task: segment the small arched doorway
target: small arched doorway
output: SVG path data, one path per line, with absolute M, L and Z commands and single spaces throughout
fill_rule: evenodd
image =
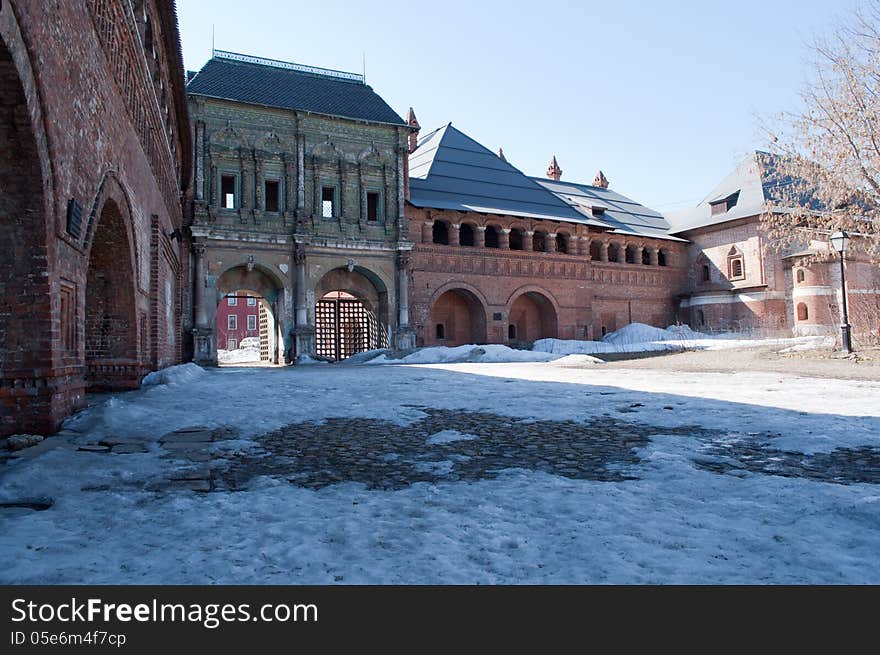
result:
M 139 387 L 138 332 L 135 293 L 134 268 L 132 252 L 123 211 L 114 199 L 106 199 L 99 213 L 90 251 L 86 280 L 85 307 L 85 356 L 87 389 L 112 390 L 135 388 Z M 146 351 L 147 327 L 145 319 L 141 328 L 142 350 Z
M 557 338 L 557 320 L 555 308 L 550 300 L 539 292 L 526 292 L 516 298 L 510 307 L 508 325 L 508 337 L 510 341 L 529 342 L 544 338 Z
M 324 276 L 315 288 L 315 346 L 316 356 L 335 361 L 344 360 L 359 352 L 388 347 L 388 309 L 387 288 L 380 278 L 365 268 L 336 268 Z
M 217 281 L 218 301 L 215 322 L 217 357 L 219 365 L 252 364 L 280 364 L 283 360 L 284 343 L 279 312 L 282 296 L 282 288 L 275 278 L 257 267 L 237 266 L 224 272 Z
M 486 314 L 483 305 L 474 293 L 465 289 L 458 288 L 446 291 L 437 298 L 431 309 L 431 327 L 424 336 L 425 345 L 436 345 L 455 346 L 467 344 L 486 343 Z

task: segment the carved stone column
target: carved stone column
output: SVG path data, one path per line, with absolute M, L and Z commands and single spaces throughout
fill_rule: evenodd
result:
M 485 248 L 485 240 L 486 226 L 477 226 L 476 231 L 475 238 L 476 236 L 475 246 L 481 248 Z
M 557 244 L 556 240 L 557 234 L 555 233 L 548 233 L 545 240 L 546 248 L 547 253 L 555 253 L 557 250 Z
M 456 223 L 451 223 L 449 227 L 449 246 L 456 246 L 460 245 L 460 224 Z
M 205 305 L 206 299 L 205 291 L 207 284 L 204 257 L 207 247 L 202 243 L 193 244 L 194 268 L 193 293 L 194 327 L 192 331 L 194 339 L 194 363 L 205 366 L 214 366 L 217 362 L 213 336 L 213 327 L 209 323 Z
M 210 205 L 215 210 L 218 206 L 218 191 L 219 183 L 217 166 L 212 161 L 210 176 L 211 193 L 210 194 Z
M 205 156 L 204 146 L 205 123 L 197 120 L 195 128 L 195 172 L 196 200 L 200 202 L 204 202 L 206 197 L 205 190 L 204 160 Z
M 653 266 L 658 266 L 658 248 L 653 247 L 649 249 L 649 264 Z
M 284 181 L 284 194 L 285 198 L 284 205 L 284 214 L 293 214 L 297 201 L 297 197 L 294 190 L 296 189 L 295 179 L 296 167 L 295 162 L 291 160 L 289 155 L 285 155 L 284 170 L 285 170 Z
M 636 246 L 635 261 L 634 263 L 639 265 L 643 264 L 643 260 L 644 246 Z
M 601 243 L 600 254 L 600 260 L 603 262 L 609 262 L 609 246 L 608 242 L 604 241 Z
M 415 332 L 409 325 L 409 277 L 408 272 L 411 262 L 411 256 L 409 251 L 398 251 L 397 260 L 398 312 L 398 324 L 395 332 L 394 347 L 400 350 L 415 348 Z
M 509 236 L 512 228 L 501 228 L 499 232 L 499 249 L 508 250 L 509 248 Z
M 257 158 L 255 162 L 255 180 L 256 178 L 255 196 L 256 200 L 255 209 L 259 211 L 264 211 L 264 184 L 263 163 L 262 159 Z
M 296 141 L 297 147 L 297 189 L 296 208 L 297 218 L 300 219 L 303 217 L 305 210 L 305 191 L 304 158 L 304 136 L 299 134 Z
M 315 356 L 315 327 L 309 324 L 308 317 L 308 304 L 306 258 L 306 252 L 302 245 L 296 244 L 293 254 L 293 261 L 294 265 L 293 272 L 295 292 L 295 326 L 291 329 L 296 356 L 304 355 Z
M 523 231 L 523 251 L 533 251 L 533 243 L 534 231 L 530 230 Z

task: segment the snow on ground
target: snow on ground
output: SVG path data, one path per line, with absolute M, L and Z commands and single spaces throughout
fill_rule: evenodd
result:
M 204 369 L 193 363 L 188 363 L 180 365 L 174 366 L 152 372 L 146 375 L 142 381 L 144 387 L 165 384 L 184 384 L 195 380 L 205 373 Z
M 506 346 L 497 344 L 479 345 L 470 344 L 453 347 L 437 346 L 421 348 L 410 354 L 400 358 L 394 358 L 386 351 L 380 351 L 378 355 L 362 362 L 368 364 L 426 364 L 472 362 L 488 363 L 533 362 L 543 362 L 558 359 L 551 353 L 512 349 Z
M 179 380 L 108 397 L 66 423 L 80 432 L 74 443 L 0 466 L 0 500 L 44 496 L 56 499 L 51 509 L 39 512 L 0 512 L 0 583 L 14 583 L 880 583 L 880 487 L 865 483 L 842 485 L 740 471 L 725 475 L 697 468 L 692 459 L 702 451 L 700 437 L 671 433 L 677 427 L 696 426 L 743 435 L 771 433 L 775 447 L 805 453 L 859 446 L 880 447 L 880 382 L 811 379 L 764 373 L 681 373 L 599 367 L 567 368 L 540 362 L 472 363 L 405 366 L 324 366 L 209 370 L 188 381 Z M 510 465 L 495 478 L 472 482 L 416 483 L 397 491 L 372 491 L 357 483 L 341 483 L 314 490 L 294 486 L 283 479 L 260 477 L 244 492 L 145 492 L 143 483 L 177 465 L 163 458 L 157 439 L 171 430 L 194 425 L 237 427 L 241 437 L 226 448 L 255 449 L 254 437 L 290 423 L 341 417 L 380 418 L 405 426 L 424 417 L 421 407 L 492 413 L 525 421 L 586 421 L 597 416 L 652 425 L 650 443 L 638 451 L 642 461 L 629 472 L 638 478 L 621 482 L 577 480 Z M 113 455 L 73 452 L 77 444 L 105 436 L 148 438 L 148 453 Z M 422 464 L 439 473 L 454 465 L 451 458 Z M 462 434 L 434 433 L 452 449 Z M 107 491 L 81 491 L 105 484 Z
M 260 348 L 258 344 L 231 350 L 218 349 L 217 352 L 219 362 L 223 364 L 229 364 L 255 362 L 260 362 Z
M 711 335 L 693 331 L 686 325 L 672 325 L 665 329 L 638 323 L 632 323 L 616 331 L 606 334 L 601 341 L 588 341 L 553 339 L 540 339 L 533 344 L 533 351 L 563 355 L 574 354 L 598 354 L 685 350 L 714 350 L 766 346 L 785 347 L 787 353 L 793 349 L 803 350 L 829 346 L 828 337 L 816 336 L 788 338 L 746 338 L 735 333 L 726 333 Z

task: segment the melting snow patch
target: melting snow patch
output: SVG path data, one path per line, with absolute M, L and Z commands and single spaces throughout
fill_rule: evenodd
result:
M 142 382 L 142 386 L 147 386 L 167 384 L 179 384 L 192 382 L 202 376 L 206 372 L 203 368 L 193 363 L 187 363 L 162 369 L 152 372 L 145 376 Z
M 426 443 L 430 445 L 435 445 L 448 443 L 465 440 L 474 440 L 480 438 L 476 435 L 464 433 L 454 430 L 444 430 L 433 434 L 426 439 Z

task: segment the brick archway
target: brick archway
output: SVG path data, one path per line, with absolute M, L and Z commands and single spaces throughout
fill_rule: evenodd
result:
M 343 360 L 357 353 L 373 349 L 388 347 L 388 289 L 377 275 L 362 267 L 355 266 L 350 269 L 346 267 L 340 267 L 327 272 L 315 286 L 315 343 L 317 356 L 333 360 Z
M 273 364 L 282 363 L 284 356 L 283 326 L 281 318 L 283 283 L 278 277 L 265 268 L 255 265 L 249 270 L 247 265 L 240 265 L 228 269 L 219 277 L 216 284 L 217 298 L 217 311 L 214 319 L 217 349 L 228 350 L 230 338 L 235 338 L 237 347 L 243 337 L 258 336 L 260 344 L 260 361 Z M 235 314 L 236 327 L 230 332 L 229 314 Z M 255 316 L 253 329 L 248 326 L 249 316 Z M 235 298 L 234 312 L 229 305 L 229 297 Z M 249 297 L 254 299 L 254 305 L 248 305 Z M 240 306 L 244 312 L 237 311 Z
M 430 323 L 426 326 L 423 338 L 425 345 L 438 345 L 455 346 L 473 343 L 487 343 L 486 313 L 485 306 L 473 292 L 466 289 L 457 287 L 448 289 L 435 298 L 431 306 Z
M 135 262 L 129 229 L 130 217 L 115 198 L 102 198 L 91 242 L 86 279 L 84 320 L 86 377 L 87 389 L 115 390 L 138 388 L 144 370 L 139 358 L 139 349 L 146 357 L 147 343 L 139 344 L 136 302 Z M 142 325 L 140 331 L 141 337 L 146 339 L 147 325 Z
M 7 7 L 4 16 L 0 17 L 0 124 L 0 213 L 0 277 L 3 281 L 3 295 L 0 299 L 6 310 L 0 316 L 0 366 L 3 382 L 0 386 L 0 433 L 10 433 L 17 428 L 41 432 L 53 432 L 59 416 L 65 414 L 66 403 L 75 403 L 75 394 L 59 394 L 51 377 L 55 366 L 54 353 L 76 362 L 76 328 L 62 319 L 59 330 L 52 330 L 64 302 L 74 311 L 76 300 L 73 288 L 66 288 L 61 300 L 52 300 L 61 293 L 52 293 L 53 280 L 47 243 L 52 197 L 50 168 L 42 122 L 42 113 L 29 63 L 11 8 Z
M 508 331 L 507 335 L 510 342 L 531 342 L 544 338 L 558 338 L 558 314 L 555 302 L 548 294 L 538 290 L 524 290 L 512 297 L 508 311 Z

